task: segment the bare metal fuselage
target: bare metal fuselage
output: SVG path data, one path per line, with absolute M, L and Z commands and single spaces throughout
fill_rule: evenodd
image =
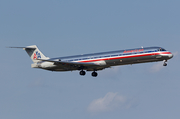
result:
M 166 62 L 173 57 L 172 53 L 160 47 L 153 47 L 139 48 L 123 50 L 113 51 L 107 52 L 95 53 L 80 55 L 61 57 L 55 58 L 51 58 L 47 57 L 40 51 L 36 45 L 30 45 L 32 46 L 22 47 L 10 47 L 13 48 L 22 48 L 27 52 L 34 64 L 31 65 L 32 68 L 38 68 L 53 71 L 67 71 L 80 70 L 79 74 L 83 76 L 87 73 L 83 70 L 89 71 L 93 71 L 91 76 L 95 77 L 98 75 L 96 71 L 111 67 L 112 66 L 124 65 L 140 63 L 153 62 L 160 61 L 164 61 L 164 66 L 168 65 L 167 64 Z
M 174 56 L 168 51 L 162 51 L 158 50 L 163 48 L 158 47 L 149 47 L 147 48 L 140 48 L 124 50 L 107 52 L 99 53 L 88 54 L 72 56 L 55 58 L 49 59 L 52 60 L 58 60 L 68 62 L 66 63 L 62 64 L 54 65 L 49 66 L 51 67 L 42 68 L 44 69 L 54 71 L 64 71 L 81 70 L 81 69 L 89 71 L 95 71 L 104 69 L 112 66 L 123 65 L 133 64 L 151 62 L 162 61 L 166 61 Z M 74 62 L 79 63 L 77 62 L 90 63 L 96 63 L 100 65 L 98 66 L 83 66 L 83 68 L 75 65 L 69 64 L 67 63 L 69 62 Z M 54 64 L 56 64 L 55 62 Z

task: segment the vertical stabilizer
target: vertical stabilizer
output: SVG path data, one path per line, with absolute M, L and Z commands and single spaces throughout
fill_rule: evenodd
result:
M 37 63 L 39 61 L 36 59 L 49 59 L 49 58 L 44 56 L 42 52 L 40 51 L 36 45 L 30 45 L 32 46 L 28 46 L 23 48 L 28 54 L 34 63 Z

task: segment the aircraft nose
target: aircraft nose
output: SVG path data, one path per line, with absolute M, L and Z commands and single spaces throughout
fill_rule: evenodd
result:
M 171 54 L 168 55 L 170 59 L 171 58 L 173 57 L 173 56 L 172 52 Z

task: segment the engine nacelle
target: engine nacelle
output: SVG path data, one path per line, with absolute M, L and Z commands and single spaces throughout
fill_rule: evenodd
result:
M 54 63 L 50 62 L 44 62 L 40 64 L 40 67 L 43 68 L 50 68 L 55 66 Z

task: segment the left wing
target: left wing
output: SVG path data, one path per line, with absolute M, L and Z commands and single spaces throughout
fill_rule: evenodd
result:
M 75 67 L 80 70 L 81 69 L 87 70 L 88 71 L 101 70 L 105 68 L 107 68 L 110 66 L 107 66 L 105 61 L 100 61 L 87 63 L 81 62 L 73 62 L 59 61 L 44 59 L 37 59 L 37 60 L 49 62 L 53 62 L 55 64 L 53 65 L 58 65 L 66 67 L 67 65 L 71 67 L 75 68 Z

